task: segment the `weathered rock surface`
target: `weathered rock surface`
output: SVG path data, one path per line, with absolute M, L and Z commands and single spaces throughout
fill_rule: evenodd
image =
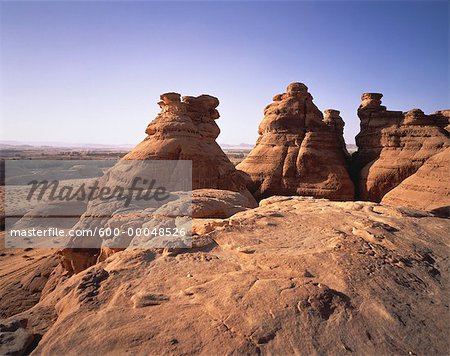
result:
M 382 202 L 384 204 L 403 207 L 408 207 L 428 211 L 432 211 L 439 215 L 450 216 L 450 185 L 449 181 L 450 175 L 450 147 L 431 157 L 420 167 L 416 173 L 406 179 L 383 197 Z
M 219 118 L 217 108 L 220 100 L 207 94 L 196 97 L 187 96 L 182 98 L 178 93 L 167 93 L 161 95 L 160 107 L 162 112 L 146 128 L 147 138 L 138 145 L 104 176 L 100 187 L 115 187 L 120 183 L 136 177 L 146 177 L 147 172 L 145 167 L 138 163 L 130 166 L 122 162 L 150 160 L 154 161 L 167 160 L 173 161 L 184 160 L 192 161 L 192 217 L 215 218 L 225 218 L 235 213 L 257 205 L 255 200 L 246 187 L 246 176 L 237 170 L 215 140 L 220 132 L 215 120 Z M 76 273 L 94 264 L 99 258 L 131 243 L 133 236 L 125 235 L 107 242 L 114 245 L 102 252 L 98 249 L 105 248 L 104 241 L 96 236 L 91 239 L 83 237 L 73 239 L 72 244 L 78 247 L 90 247 L 82 249 L 66 249 L 61 252 L 64 267 L 72 273 Z M 126 209 L 115 201 L 99 201 L 89 203 L 86 214 L 75 227 L 80 229 L 109 226 L 109 227 L 132 226 L 129 218 L 122 218 L 130 215 L 131 211 Z M 186 215 L 191 213 L 191 209 L 180 212 L 178 206 L 183 203 L 179 201 L 163 206 L 155 206 L 148 202 L 134 210 L 136 216 L 141 215 L 133 224 L 145 224 L 153 214 L 168 215 Z M 94 217 L 106 216 L 102 221 Z M 164 183 L 165 177 L 159 177 Z M 85 216 L 95 216 L 92 218 L 86 218 Z M 147 215 L 146 219 L 141 217 Z
M 78 249 L 61 251 L 64 267 L 58 264 L 53 251 L 40 249 L 0 249 L 0 296 L 2 300 L 0 328 L 0 354 L 90 354 L 94 353 L 215 354 L 449 354 L 449 275 L 448 242 L 449 220 L 434 216 L 449 207 L 449 173 L 448 110 L 426 116 L 418 109 L 406 113 L 387 111 L 381 104 L 381 94 L 365 94 L 359 111 L 362 130 L 358 138 L 360 147 L 354 161 L 360 166 L 365 195 L 376 200 L 384 195 L 383 205 L 370 202 L 340 202 L 304 197 L 279 196 L 261 200 L 259 208 L 246 188 L 245 177 L 229 165 L 215 142 L 218 99 L 207 96 L 180 98 L 179 94 L 169 93 L 161 97 L 162 112 L 147 128 L 148 137 L 125 159 L 189 159 L 194 161 L 193 220 L 193 249 Z M 303 84 L 293 83 L 266 108 L 257 145 L 242 166 L 251 179 L 250 187 L 258 199 L 273 194 L 297 194 L 342 199 L 353 199 L 353 188 L 347 170 L 348 157 L 342 137 L 343 122 L 336 110 L 327 110 L 323 118 Z M 171 214 L 171 201 L 162 207 L 145 206 L 149 213 Z M 101 215 L 106 207 L 99 204 L 90 206 L 90 213 Z M 109 223 L 119 223 L 121 210 Z
M 261 201 L 259 208 L 238 213 L 222 221 L 221 228 L 208 233 L 211 243 L 203 248 L 158 254 L 153 251 L 127 250 L 115 254 L 100 263 L 65 280 L 42 298 L 36 306 L 18 316 L 29 320 L 28 332 L 33 333 L 38 328 L 43 337 L 35 350 L 35 354 L 99 353 L 210 354 L 296 354 L 448 354 L 449 309 L 447 238 L 449 221 L 416 211 L 387 207 L 368 202 L 336 202 L 298 197 L 274 197 Z
M 31 347 L 36 338 L 36 336 L 30 333 L 24 328 L 26 325 L 26 320 L 16 320 L 5 324 L 0 324 L 0 354 L 5 355 L 21 355 L 28 354 Z
M 59 260 L 54 254 L 55 250 L 35 249 L 31 248 L 21 249 L 5 248 L 5 236 L 3 231 L 0 235 L 0 278 L 1 282 L 0 291 L 0 319 L 6 318 L 30 308 L 39 301 L 42 292 L 54 268 L 59 264 Z
M 130 160 L 192 160 L 192 169 L 193 173 L 192 189 L 199 189 L 205 188 L 238 191 L 247 194 L 244 177 L 235 168 L 215 140 L 221 131 L 215 121 L 220 116 L 216 108 L 219 104 L 219 100 L 213 96 L 203 95 L 197 97 L 187 96 L 181 98 L 180 94 L 174 93 L 161 94 L 161 101 L 158 103 L 162 110 L 158 115 L 148 126 L 146 130 L 148 136 L 129 153 L 123 158 Z
M 60 259 L 61 264 L 65 270 L 71 274 L 80 272 L 84 270 L 97 263 L 102 253 L 101 249 L 97 248 L 66 248 L 58 251 L 58 255 Z
M 353 168 L 355 172 L 360 199 L 379 202 L 385 194 L 397 186 L 405 179 L 416 172 L 423 164 L 429 158 L 450 146 L 449 130 L 450 110 L 440 111 L 430 115 L 425 115 L 420 109 L 414 109 L 407 112 L 395 111 L 390 111 L 381 105 L 382 94 L 374 93 L 364 93 L 362 97 L 362 102 L 358 110 L 358 115 L 361 120 L 361 132 L 355 137 L 358 150 L 354 155 Z
M 349 158 L 342 135 L 344 123 L 337 110 L 325 110 L 325 119 L 322 114 L 314 104 L 313 99 L 306 86 L 301 83 L 292 83 L 287 88 L 287 93 L 274 96 L 273 103 L 267 106 L 264 111 L 264 117 L 258 129 L 259 137 L 255 146 L 251 153 L 236 167 L 249 175 L 251 182 L 248 187 L 256 199 L 260 199 L 274 195 L 301 195 L 338 200 L 351 200 L 355 197 L 353 183 L 348 172 L 348 164 Z
M 225 190 L 201 189 L 197 189 L 192 192 L 192 218 L 227 218 L 241 211 L 257 207 L 257 204 L 253 197 L 247 197 L 239 193 Z

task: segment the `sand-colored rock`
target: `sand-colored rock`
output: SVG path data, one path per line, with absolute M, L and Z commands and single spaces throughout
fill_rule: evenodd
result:
M 96 263 L 100 258 L 100 260 L 104 259 L 104 254 L 110 254 L 115 250 L 109 249 L 103 252 L 101 249 L 93 248 L 66 248 L 58 251 L 58 255 L 60 259 L 61 264 L 65 270 L 71 274 L 80 272 L 88 268 Z
M 27 331 L 24 327 L 26 327 L 26 320 L 15 320 L 5 324 L 0 324 L 0 354 L 5 355 L 22 355 L 29 354 L 29 349 L 33 347 L 33 344 L 36 340 L 36 336 Z
M 376 354 L 447 354 L 449 345 L 448 243 L 445 237 L 448 231 L 448 220 L 409 209 L 399 209 L 368 202 L 337 202 L 298 197 L 275 197 L 262 201 L 259 208 L 238 213 L 225 220 L 219 230 L 208 233 L 212 242 L 202 249 L 182 250 L 169 254 L 138 250 L 127 250 L 113 254 L 104 261 L 63 281 L 29 310 L 14 317 L 28 320 L 27 332 L 43 334 L 34 352 L 38 354 L 112 353 L 193 354 Z
M 382 202 L 384 204 L 407 207 L 429 211 L 433 211 L 437 214 L 445 216 L 450 216 L 450 148 L 447 149 L 431 157 L 419 168 L 417 172 L 406 179 L 383 197 Z
M 259 136 L 256 145 L 250 153 L 236 168 L 249 174 L 250 180 L 249 189 L 257 200 L 274 195 L 301 195 L 338 200 L 352 200 L 354 196 L 354 187 L 348 171 L 349 158 L 342 135 L 344 123 L 337 110 L 325 110 L 325 118 L 317 107 L 313 104 L 313 99 L 306 86 L 301 83 L 292 83 L 287 88 L 287 93 L 276 95 L 273 102 L 264 109 L 264 118 L 259 126 Z
M 154 161 L 167 160 L 173 161 L 184 160 L 192 160 L 192 209 L 187 208 L 182 213 L 176 205 L 190 204 L 184 197 L 171 204 L 161 206 L 143 205 L 135 214 L 147 217 L 136 219 L 143 223 L 155 214 L 172 216 L 177 214 L 184 215 L 191 214 L 195 218 L 225 218 L 237 212 L 256 206 L 256 202 L 246 187 L 246 176 L 238 171 L 215 141 L 220 131 L 215 121 L 220 116 L 216 108 L 220 103 L 217 98 L 207 95 L 196 97 L 187 96 L 182 98 L 178 93 L 161 94 L 159 105 L 162 110 L 146 129 L 148 136 L 129 153 L 102 178 L 101 187 L 115 187 L 121 182 L 127 181 L 127 177 L 147 176 L 146 168 L 142 164 L 128 165 L 123 162 L 150 160 Z M 64 249 L 60 254 L 66 269 L 72 273 L 77 273 L 116 251 L 118 246 L 128 246 L 134 236 L 125 235 L 111 242 L 115 246 L 105 246 L 101 238 L 95 237 L 91 239 L 84 237 L 74 238 L 71 242 L 77 249 Z M 125 209 L 114 201 L 89 203 L 85 216 L 103 216 L 112 218 L 102 220 L 84 217 L 77 223 L 76 228 L 81 229 L 110 226 L 111 227 L 130 226 L 130 218 L 123 218 L 124 214 L 129 216 L 130 211 Z M 162 181 L 166 177 L 159 177 Z
M 42 292 L 52 272 L 59 263 L 58 259 L 55 255 L 55 250 L 32 248 L 21 249 L 11 248 L 5 248 L 5 232 L 0 232 L 0 278 L 1 282 L 0 289 L 0 319 L 6 318 L 30 308 L 39 301 Z
M 86 214 L 94 217 L 83 216 L 73 229 L 88 229 L 93 232 L 96 227 L 121 228 L 121 231 L 127 231 L 128 227 L 139 228 L 147 228 L 151 231 L 155 228 L 164 227 L 185 228 L 189 234 L 192 225 L 183 217 L 186 213 L 190 218 L 199 219 L 227 218 L 237 213 L 258 206 L 255 200 L 251 195 L 245 196 L 239 192 L 211 189 L 197 189 L 190 192 L 179 192 L 173 200 L 159 207 L 152 207 L 150 202 L 143 202 L 142 209 L 133 209 L 124 210 L 115 200 L 91 203 Z M 151 243 L 159 244 L 147 236 L 131 236 L 126 233 L 114 237 L 100 236 L 89 237 L 83 236 L 72 238 L 71 243 L 78 248 L 69 248 L 63 249 L 58 252 L 63 267 L 70 273 L 78 273 L 118 251 L 122 250 L 128 246 L 144 247 Z M 100 219 L 94 216 L 104 216 Z M 172 218 L 177 215 L 181 218 Z
M 227 218 L 241 211 L 257 207 L 257 204 L 253 197 L 247 197 L 239 193 L 225 190 L 201 189 L 197 189 L 192 192 L 192 218 Z
M 146 130 L 148 136 L 129 153 L 123 158 L 127 160 L 192 160 L 192 189 L 212 188 L 243 192 L 246 195 L 245 181 L 242 175 L 238 172 L 220 147 L 215 141 L 221 131 L 215 121 L 220 116 L 216 108 L 219 104 L 219 100 L 213 96 L 203 95 L 197 97 L 187 96 L 181 98 L 180 94 L 174 93 L 162 94 L 159 104 L 161 111 L 157 116 L 148 126 Z
M 367 194 L 378 194 L 398 179 L 400 184 L 385 195 L 381 204 L 369 202 L 338 202 L 308 197 L 275 196 L 260 201 L 259 208 L 245 187 L 245 178 L 223 159 L 215 141 L 218 131 L 215 124 L 217 99 L 208 96 L 180 98 L 179 94 L 169 93 L 161 97 L 162 112 L 146 131 L 150 136 L 125 159 L 193 159 L 195 172 L 192 210 L 193 248 L 127 249 L 80 249 L 60 251 L 64 267 L 57 264 L 55 251 L 40 249 L 3 249 L 3 234 L 0 238 L 0 293 L 1 299 L 0 354 L 144 354 L 309 354 L 449 354 L 449 275 L 448 242 L 449 220 L 437 217 L 449 204 L 449 177 L 448 110 L 425 116 L 419 109 L 405 113 L 388 111 L 381 104 L 381 94 L 365 94 L 360 109 L 362 131 L 358 137 L 360 148 L 355 158 L 364 173 Z M 243 165 L 252 180 L 251 187 L 258 199 L 276 193 L 324 196 L 336 199 L 353 199 L 353 188 L 347 174 L 347 155 L 342 137 L 343 122 L 338 111 L 328 109 L 322 117 L 303 83 L 292 83 L 285 94 L 275 96 L 260 126 L 260 137 L 250 159 Z M 149 213 L 169 214 L 174 212 L 172 200 L 162 207 L 145 206 Z M 113 210 L 99 203 L 88 207 L 93 215 Z M 119 208 L 107 223 L 121 224 Z M 188 203 L 190 194 L 184 191 L 179 196 Z
M 430 115 L 425 115 L 420 109 L 414 109 L 407 112 L 395 111 L 390 111 L 381 105 L 382 94 L 376 93 L 364 93 L 362 97 L 362 102 L 358 110 L 358 115 L 361 121 L 361 132 L 355 137 L 358 150 L 353 157 L 353 167 L 356 177 L 359 199 L 379 202 L 385 194 L 397 186 L 405 179 L 416 172 L 426 160 L 450 146 L 450 141 L 448 127 L 450 119 L 450 110 L 440 111 Z

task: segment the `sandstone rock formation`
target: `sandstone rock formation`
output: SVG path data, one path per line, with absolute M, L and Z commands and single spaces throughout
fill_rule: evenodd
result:
M 428 211 L 432 211 L 439 215 L 450 216 L 450 147 L 431 157 L 419 168 L 417 172 L 403 181 L 395 188 L 389 192 L 383 197 L 382 202 L 384 204 L 396 206 L 407 207 Z
M 450 110 L 440 111 L 430 115 L 425 115 L 420 109 L 414 109 L 407 112 L 395 111 L 390 111 L 381 105 L 382 94 L 374 93 L 364 93 L 362 97 L 362 102 L 358 110 L 358 115 L 361 120 L 361 132 L 355 137 L 358 150 L 354 155 L 353 162 L 360 199 L 379 202 L 387 192 L 394 188 L 405 179 L 416 172 L 428 158 L 450 146 L 449 130 Z
M 325 119 L 322 114 L 314 104 L 313 99 L 306 86 L 301 83 L 292 83 L 287 88 L 287 92 L 273 97 L 273 103 L 267 106 L 264 111 L 264 118 L 259 126 L 259 137 L 255 147 L 245 159 L 236 167 L 250 175 L 249 189 L 258 200 L 273 195 L 303 195 L 336 200 L 351 200 L 355 197 L 353 183 L 348 172 L 348 164 L 349 158 L 342 135 L 344 123 L 337 110 L 325 110 Z
M 27 320 L 27 333 L 43 335 L 34 354 L 112 353 L 197 354 L 348 354 L 448 354 L 448 300 L 449 263 L 445 238 L 448 231 L 448 220 L 412 210 L 392 208 L 369 202 L 338 202 L 298 197 L 273 197 L 261 202 L 259 208 L 238 213 L 230 218 L 216 221 L 217 228 L 198 239 L 209 239 L 209 244 L 190 250 L 158 253 L 154 251 L 128 250 L 116 253 L 102 262 L 58 283 L 54 289 L 46 293 L 35 306 L 9 320 Z M 20 271 L 24 264 L 17 264 L 15 270 Z M 9 277 L 1 274 L 0 281 Z
M 219 100 L 213 96 L 203 95 L 197 97 L 187 96 L 181 98 L 180 94 L 174 93 L 161 94 L 161 100 L 158 104 L 161 108 L 161 112 L 148 126 L 146 130 L 148 136 L 129 153 L 123 158 L 130 160 L 192 160 L 193 164 L 192 189 L 213 188 L 248 193 L 245 187 L 245 180 L 215 141 L 221 131 L 215 121 L 220 116 L 216 108 L 219 104 Z
M 115 187 L 121 182 L 130 181 L 127 177 L 146 176 L 146 168 L 139 163 L 145 160 L 159 161 L 164 160 L 174 161 L 185 160 L 192 160 L 192 209 L 182 204 L 190 204 L 190 194 L 185 198 L 182 192 L 173 195 L 176 202 L 162 206 L 153 206 L 147 202 L 140 206 L 134 206 L 134 220 L 129 217 L 131 212 L 113 201 L 106 202 L 102 201 L 90 203 L 85 214 L 75 228 L 80 229 L 100 227 L 113 227 L 128 226 L 152 228 L 159 224 L 165 228 L 170 226 L 163 218 L 153 219 L 154 215 L 167 216 L 192 214 L 193 217 L 225 218 L 235 213 L 258 205 L 246 187 L 246 176 L 241 172 L 237 171 L 215 140 L 220 131 L 215 121 L 220 116 L 216 108 L 219 104 L 218 98 L 207 95 L 196 97 L 186 96 L 182 98 L 178 93 L 162 93 L 159 105 L 162 111 L 148 126 L 146 130 L 148 136 L 111 169 L 104 178 L 101 187 Z M 62 261 L 67 270 L 76 274 L 121 247 L 130 245 L 133 236 L 121 236 L 116 239 L 105 240 L 95 237 L 89 239 L 85 237 L 72 239 L 72 245 L 77 245 L 78 249 L 66 249 L 61 252 Z M 111 217 L 99 221 L 96 216 Z M 132 165 L 124 164 L 135 160 L 140 161 Z M 171 223 L 184 223 L 173 219 Z M 185 207 L 181 213 L 178 205 Z M 96 249 L 104 248 L 103 252 Z M 95 216 L 87 219 L 85 216 Z
M 259 208 L 246 187 L 247 183 L 258 198 L 274 194 L 310 195 L 338 199 L 353 199 L 353 186 L 348 173 L 348 156 L 342 136 L 344 124 L 337 110 L 326 110 L 323 118 L 303 84 L 293 83 L 266 108 L 257 145 L 240 167 L 250 176 L 250 181 L 233 167 L 215 142 L 217 135 L 217 99 L 207 96 L 182 98 L 174 93 L 162 95 L 162 113 L 147 127 L 148 136 L 124 160 L 193 160 L 194 188 L 192 192 L 193 248 L 135 248 L 69 249 L 61 251 L 63 266 L 58 263 L 54 249 L 4 249 L 4 234 L 0 234 L 0 318 L 0 354 L 122 354 L 267 354 L 447 354 L 449 349 L 449 297 L 448 220 L 435 216 L 450 206 L 448 121 L 450 110 L 429 115 L 415 109 L 406 113 L 387 111 L 381 104 L 381 94 L 365 94 L 359 112 L 362 130 L 357 139 L 360 148 L 354 159 L 362 172 L 363 191 L 371 198 L 390 188 L 380 204 L 372 202 L 339 202 L 309 197 L 274 196 L 260 201 Z M 105 218 L 110 227 L 135 222 L 144 226 L 159 221 L 146 217 L 130 218 L 130 211 L 112 203 L 90 201 L 86 215 Z M 171 192 L 171 198 L 164 206 L 143 205 L 145 213 L 164 216 L 179 211 L 173 205 L 190 202 L 190 191 Z M 128 177 L 119 165 L 105 176 L 101 186 L 113 185 Z M 54 205 L 46 213 L 58 210 Z

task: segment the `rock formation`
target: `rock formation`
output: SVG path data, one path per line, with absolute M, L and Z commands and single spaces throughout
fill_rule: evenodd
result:
M 158 103 L 162 110 L 146 129 L 148 136 L 129 153 L 123 158 L 127 160 L 192 160 L 193 168 L 192 189 L 200 189 L 204 188 L 228 190 L 242 192 L 247 195 L 244 178 L 235 168 L 215 140 L 221 131 L 215 121 L 220 116 L 216 108 L 219 104 L 219 100 L 213 96 L 203 95 L 197 97 L 187 96 L 181 98 L 180 94 L 174 93 L 161 94 L 161 101 Z
M 198 239 L 209 239 L 209 244 L 192 250 L 158 253 L 154 251 L 128 250 L 116 253 L 104 261 L 61 282 L 43 296 L 36 305 L 17 316 L 11 316 L 9 323 L 16 319 L 27 320 L 26 332 L 43 335 L 33 354 L 97 354 L 148 353 L 182 355 L 189 354 L 265 355 L 318 354 L 442 355 L 448 353 L 448 294 L 449 262 L 445 237 L 448 232 L 448 220 L 415 211 L 386 207 L 372 202 L 335 202 L 303 197 L 273 197 L 260 202 L 259 208 L 238 213 L 227 219 L 215 221 L 216 229 Z M 24 264 L 18 257 L 14 273 L 21 273 Z M 11 279 L 13 274 L 1 274 L 0 280 Z
M 384 204 L 403 207 L 408 207 L 427 211 L 431 211 L 439 215 L 450 217 L 450 185 L 449 181 L 450 175 L 450 147 L 431 157 L 419 168 L 417 172 L 403 181 L 395 188 L 390 191 L 383 197 L 382 202 Z
M 306 86 L 301 83 L 292 83 L 287 88 L 287 93 L 276 95 L 273 99 L 273 103 L 267 106 L 264 111 L 264 118 L 259 126 L 259 137 L 253 151 L 236 167 L 249 175 L 251 181 L 249 188 L 253 195 L 258 199 L 274 195 L 303 195 L 336 200 L 351 200 L 355 197 L 353 183 L 348 172 L 348 164 L 349 158 L 342 135 L 344 123 L 337 110 L 325 110 L 325 119 L 322 114 L 314 104 L 313 99 Z
M 114 199 L 109 201 L 91 201 L 80 221 L 76 224 L 75 228 L 95 230 L 107 227 L 117 228 L 123 226 L 138 228 L 179 228 L 186 223 L 184 216 L 217 218 L 225 218 L 239 211 L 256 207 L 257 203 L 246 187 L 246 176 L 237 170 L 215 141 L 220 131 L 215 121 L 220 116 L 216 108 L 219 104 L 218 98 L 207 95 L 196 97 L 187 96 L 182 98 L 178 93 L 161 94 L 161 112 L 148 126 L 146 130 L 148 136 L 119 162 L 103 177 L 100 188 L 122 186 L 128 186 L 133 177 L 148 177 L 146 166 L 140 163 L 145 160 L 157 161 L 166 160 L 172 161 L 187 160 L 192 161 L 192 195 L 188 192 L 170 190 L 172 197 L 163 204 L 133 201 L 133 210 L 126 209 Z M 77 273 L 87 268 L 111 253 L 136 243 L 143 247 L 142 241 L 126 234 L 110 239 L 97 237 L 75 237 L 69 243 L 77 249 L 67 248 L 60 252 L 63 265 L 71 273 Z M 165 185 L 167 178 L 163 173 L 159 177 Z M 98 220 L 97 216 L 104 217 Z
M 390 111 L 381 105 L 382 94 L 374 93 L 364 93 L 362 97 L 362 102 L 358 110 L 358 115 L 361 121 L 361 132 L 355 137 L 358 150 L 354 155 L 353 162 L 360 199 L 380 202 L 384 195 L 418 170 L 427 159 L 440 152 L 450 145 L 449 130 L 450 110 L 440 111 L 430 115 L 425 115 L 420 109 L 414 109 L 407 112 L 395 111 Z
M 169 214 L 176 212 L 177 198 L 189 205 L 192 198 L 192 248 L 116 248 L 62 250 L 63 265 L 58 263 L 54 250 L 35 248 L 17 249 L 5 248 L 5 233 L 0 233 L 0 336 L 0 354 L 169 354 L 177 355 L 194 354 L 264 355 L 273 354 L 377 354 L 434 355 L 449 354 L 449 297 L 448 220 L 435 216 L 448 210 L 450 194 L 448 179 L 450 171 L 449 110 L 427 115 L 416 109 L 405 113 L 388 111 L 381 104 L 381 94 L 364 94 L 359 112 L 362 130 L 357 139 L 359 148 L 354 161 L 361 172 L 362 192 L 370 197 L 383 198 L 382 203 L 353 201 L 341 202 L 297 196 L 274 196 L 261 200 L 258 207 L 246 187 L 247 183 L 258 198 L 273 194 L 298 194 L 335 199 L 353 199 L 353 186 L 347 170 L 348 156 L 342 136 L 344 124 L 337 110 L 326 110 L 323 117 L 303 84 L 293 83 L 266 108 L 256 147 L 240 166 L 248 175 L 235 170 L 215 142 L 217 135 L 217 99 L 207 96 L 181 98 L 175 93 L 162 95 L 162 112 L 147 128 L 149 136 L 102 178 L 101 188 L 128 179 L 125 161 L 140 160 L 132 169 L 140 170 L 142 160 L 192 160 L 194 175 L 192 195 L 184 190 L 171 192 L 169 201 L 162 206 L 136 202 L 125 210 L 114 202 L 90 201 L 86 217 L 105 218 L 111 227 L 137 222 L 143 226 Z M 134 209 L 144 208 L 148 215 L 135 220 Z M 52 205 L 45 214 L 58 210 Z M 186 216 L 176 216 L 181 224 Z

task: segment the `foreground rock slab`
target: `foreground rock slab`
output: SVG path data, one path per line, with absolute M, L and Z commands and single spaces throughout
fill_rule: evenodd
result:
M 448 238 L 449 220 L 413 210 L 392 208 L 369 202 L 337 202 L 298 197 L 274 197 L 261 201 L 259 208 L 238 213 L 229 218 L 215 221 L 217 228 L 198 238 L 208 238 L 211 242 L 202 248 L 160 253 L 156 251 L 128 250 L 116 253 L 104 261 L 61 282 L 55 289 L 44 296 L 37 305 L 14 318 L 28 319 L 28 325 L 39 325 L 42 339 L 35 350 L 36 354 L 98 353 L 207 354 L 376 354 L 446 354 L 449 346 Z M 54 315 L 54 320 L 44 315 Z
M 29 332 L 23 327 L 26 326 L 26 322 L 21 322 L 20 320 L 16 320 L 6 324 L 0 324 L 0 353 L 3 355 L 21 355 L 28 354 L 31 347 L 33 347 L 33 343 L 37 337 Z

